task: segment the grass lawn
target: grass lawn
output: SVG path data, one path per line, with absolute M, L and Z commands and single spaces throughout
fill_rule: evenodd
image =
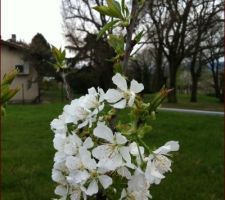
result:
M 162 105 L 162 107 L 169 108 L 193 109 L 200 110 L 214 111 L 218 111 L 223 112 L 224 110 L 224 104 L 220 102 L 219 101 L 216 97 L 203 95 L 201 94 L 198 95 L 198 102 L 192 103 L 194 102 L 190 102 L 190 96 L 186 94 L 179 94 L 177 95 L 178 101 L 177 103 L 169 103 L 165 100 Z M 146 94 L 145 97 L 147 99 L 151 97 L 153 95 Z
M 184 94 L 177 94 L 178 103 L 167 103 L 166 99 L 162 105 L 162 107 L 171 108 L 177 108 L 192 109 L 203 110 L 214 111 L 218 111 L 223 112 L 224 110 L 224 104 L 220 102 L 219 101 L 216 97 L 204 95 L 202 94 L 198 94 L 198 102 L 194 103 L 190 103 L 190 95 Z M 62 93 L 62 91 L 60 87 L 56 87 L 56 85 L 54 85 L 48 90 L 43 91 L 43 99 L 48 102 L 55 102 L 53 103 L 60 102 L 65 102 L 65 93 Z M 144 96 L 146 100 L 151 98 L 154 94 L 145 94 Z M 81 94 L 76 94 L 73 96 L 77 97 L 81 96 Z
M 158 146 L 162 145 L 169 140 L 179 140 L 181 149 L 173 158 L 174 162 L 172 167 L 173 173 L 167 174 L 167 178 L 163 180 L 159 186 L 152 186 L 150 191 L 154 199 L 159 200 L 220 200 L 224 199 L 224 166 L 224 159 L 223 155 L 224 151 L 223 118 L 218 116 L 207 116 L 194 114 L 166 112 L 161 111 L 158 115 L 157 120 L 152 123 L 153 127 L 153 131 L 146 138 L 146 142 Z M 52 144 L 53 134 L 50 129 L 49 124 L 51 120 L 61 113 L 63 105 L 58 103 L 50 103 L 52 104 L 34 105 L 12 105 L 8 106 L 6 115 L 2 122 L 3 124 L 2 144 L 3 166 L 3 200 L 48 200 L 52 198 L 55 185 L 51 179 L 51 172 L 53 161 L 54 150 Z M 124 120 L 128 116 L 124 112 Z

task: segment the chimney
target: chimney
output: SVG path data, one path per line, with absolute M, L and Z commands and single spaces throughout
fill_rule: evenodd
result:
M 16 34 L 12 34 L 11 37 L 11 42 L 16 42 Z

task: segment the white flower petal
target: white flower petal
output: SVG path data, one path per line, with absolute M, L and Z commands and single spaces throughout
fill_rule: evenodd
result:
M 130 153 L 135 156 L 139 156 L 139 154 L 138 147 L 136 142 L 132 142 L 129 146 L 130 150 Z M 141 146 L 139 146 L 139 148 L 142 156 L 144 153 L 144 148 Z
M 94 129 L 93 134 L 97 137 L 104 139 L 112 143 L 113 143 L 113 139 L 114 139 L 112 130 L 106 126 L 101 124 L 97 124 L 99 125 Z
M 117 145 L 118 144 L 125 144 L 127 141 L 126 137 L 124 136 L 120 133 L 116 132 L 115 135 Z
M 54 162 L 64 162 L 66 159 L 66 154 L 64 152 L 58 151 L 57 153 L 56 151 L 54 158 Z
M 91 137 L 90 137 L 86 138 L 86 139 L 83 144 L 84 147 L 88 149 L 93 147 L 94 145 L 93 141 L 92 141 Z
M 92 150 L 92 155 L 96 158 L 100 160 L 108 158 L 112 153 L 112 151 L 109 147 L 109 145 L 101 145 L 99 146 L 98 146 Z
M 65 144 L 64 148 L 64 152 L 68 155 L 75 155 L 77 152 L 77 146 L 71 143 L 66 143 L 68 144 Z
M 126 107 L 126 99 L 124 99 L 122 100 L 117 103 L 112 105 L 113 107 L 118 109 L 122 109 Z
M 69 177 L 71 178 L 71 180 L 77 184 L 87 180 L 90 176 L 90 175 L 85 169 L 84 171 L 76 170 L 77 171 L 72 172 Z
M 104 108 L 104 103 L 102 103 L 98 108 L 97 112 L 98 111 L 99 112 L 103 110 Z
M 123 189 L 121 195 L 120 200 L 124 199 L 127 195 L 127 193 L 125 189 Z
M 101 167 L 111 171 L 113 171 L 118 168 L 122 166 L 123 162 L 122 160 L 122 156 L 119 154 L 115 154 L 114 156 L 108 159 L 103 159 L 99 161 L 98 166 L 99 167 Z
M 56 187 L 55 190 L 55 194 L 58 195 L 63 196 L 61 197 L 66 197 L 67 195 L 67 188 L 61 185 L 60 185 Z
M 158 154 L 166 154 L 171 151 L 175 151 L 179 150 L 179 143 L 175 141 L 170 141 L 168 142 L 164 145 L 160 147 L 154 151 L 153 152 L 153 153 Z
M 118 73 L 112 77 L 112 80 L 115 85 L 117 85 L 117 87 L 124 91 L 127 91 L 127 83 L 126 79 L 120 74 Z
M 77 128 L 80 129 L 84 127 L 88 124 L 88 120 L 85 120 L 85 121 L 80 124 L 79 124 Z
M 65 164 L 67 168 L 71 171 L 78 169 L 82 166 L 81 159 L 77 157 L 72 156 L 68 156 L 66 159 L 66 163 Z
M 115 89 L 109 89 L 104 96 L 104 99 L 108 101 L 110 103 L 116 103 L 118 101 L 123 97 L 123 93 Z
M 97 92 L 95 88 L 93 87 L 92 87 L 88 89 L 88 93 L 92 95 L 97 95 Z
M 66 183 L 66 179 L 64 175 L 63 176 L 62 172 L 54 169 L 52 171 L 52 180 L 56 182 L 61 184 L 65 184 Z
M 144 85 L 142 83 L 138 83 L 136 80 L 132 80 L 131 83 L 130 90 L 134 92 L 134 93 L 138 93 L 142 91 L 144 89 Z
M 112 184 L 112 178 L 106 175 L 102 175 L 98 177 L 100 182 L 105 190 L 106 189 Z
M 97 193 L 98 191 L 98 185 L 96 181 L 94 179 L 89 185 L 87 191 L 86 189 L 86 194 L 90 196 L 92 196 L 92 195 Z
M 145 178 L 152 184 L 153 182 L 154 184 L 156 180 L 165 178 L 165 176 L 162 176 L 164 175 L 160 173 L 155 167 L 151 160 L 149 160 L 147 164 L 145 174 Z
M 124 167 L 120 167 L 117 171 L 117 173 L 123 177 L 127 177 L 125 178 L 129 179 L 131 178 L 131 174 L 129 170 L 125 167 L 123 166 Z
M 83 166 L 87 169 L 92 170 L 96 169 L 96 164 L 95 160 L 91 158 L 91 153 L 88 151 L 83 147 L 84 148 L 80 148 L 79 152 L 82 162 Z
M 78 135 L 74 132 L 73 133 L 73 134 L 69 136 L 69 140 L 70 139 L 72 143 L 76 144 L 77 146 L 81 146 L 82 145 L 82 141 Z
M 53 144 L 55 149 L 59 151 L 63 151 L 66 140 L 66 136 L 62 134 L 56 134 L 53 140 Z
M 135 99 L 135 94 L 133 93 L 131 93 L 130 98 L 128 102 L 128 106 L 131 107 L 133 106 Z
M 124 147 L 120 147 L 119 150 L 119 151 L 123 158 L 127 163 L 131 163 L 131 157 L 129 151 L 129 147 L 122 146 Z
M 74 192 L 70 195 L 70 200 L 80 200 L 81 196 L 81 192 L 77 191 L 76 192 L 72 191 Z
M 178 151 L 179 149 L 179 145 L 178 141 L 170 141 L 166 143 L 165 146 L 170 146 L 170 151 Z

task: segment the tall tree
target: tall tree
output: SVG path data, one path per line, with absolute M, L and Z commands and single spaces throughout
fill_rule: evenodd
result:
M 97 34 L 101 29 L 107 22 L 105 15 L 102 15 L 91 8 L 97 5 L 99 6 L 103 5 L 103 1 L 97 0 L 62 0 L 62 13 L 64 24 L 65 36 L 68 42 L 66 48 L 73 52 L 76 55 L 70 59 L 70 64 L 72 67 L 77 66 L 88 66 L 92 68 L 100 76 L 95 78 L 100 80 L 100 86 L 105 89 L 109 87 L 111 77 L 113 73 L 113 65 L 111 62 L 107 61 L 114 56 L 113 50 L 109 45 L 104 37 L 97 41 Z
M 205 62 L 209 67 L 212 73 L 213 80 L 214 84 L 213 85 L 215 92 L 216 97 L 222 102 L 224 102 L 224 67 L 221 61 L 221 59 L 224 55 L 224 29 L 222 24 L 221 23 L 217 23 L 211 30 L 209 30 L 208 36 L 206 40 L 205 39 L 205 44 L 208 48 L 203 50 L 203 58 Z
M 167 59 L 169 70 L 169 76 L 168 87 L 174 89 L 168 96 L 169 102 L 177 102 L 176 89 L 176 80 L 177 72 L 179 68 L 189 49 L 188 41 L 185 39 L 189 32 L 188 28 L 190 16 L 190 12 L 193 4 L 193 0 L 179 0 L 175 1 L 167 0 L 154 0 L 148 2 L 146 10 L 146 14 L 147 20 L 150 24 L 152 31 L 150 31 L 150 37 L 153 41 L 152 42 L 155 47 L 156 51 L 156 65 L 159 71 L 158 75 L 163 74 L 161 73 L 162 63 L 162 58 L 164 55 Z
M 178 70 L 185 58 L 191 58 L 192 62 L 193 91 L 193 95 L 196 96 L 198 78 L 201 71 L 199 67 L 198 71 L 196 62 L 200 60 L 201 45 L 202 45 L 209 29 L 216 21 L 212 18 L 219 12 L 221 12 L 222 2 L 215 0 L 203 0 L 199 1 L 195 0 L 178 0 L 174 1 L 168 0 L 155 0 L 151 1 L 148 1 L 147 6 L 145 10 L 146 14 L 143 22 L 148 30 L 149 39 L 148 43 L 155 48 L 154 57 L 158 73 L 158 81 L 161 82 L 162 78 L 160 77 L 162 73 L 162 61 L 164 56 L 167 58 L 169 70 L 169 78 L 168 87 L 175 89 L 169 94 L 168 98 L 169 102 L 177 102 L 176 91 L 176 78 Z M 195 96 L 193 100 L 195 100 Z
M 190 54 L 191 61 L 190 64 L 190 70 L 192 79 L 191 96 L 190 101 L 193 102 L 197 102 L 197 96 L 198 82 L 201 75 L 202 67 L 204 64 L 202 56 L 203 55 L 202 51 L 205 49 L 210 49 L 214 47 L 211 45 L 206 45 L 206 42 L 210 36 L 210 32 L 212 32 L 219 23 L 221 27 L 222 27 L 220 14 L 221 15 L 223 11 L 223 6 L 222 1 L 212 0 L 202 0 L 201 2 L 197 1 L 194 2 L 191 13 L 190 14 L 191 19 L 190 28 L 189 28 L 191 31 L 189 36 L 190 38 L 190 46 L 192 46 Z
M 55 75 L 55 71 L 53 67 L 48 63 L 52 61 L 52 56 L 51 49 L 49 44 L 41 33 L 37 33 L 32 39 L 31 43 L 29 47 L 30 51 L 29 52 L 28 58 L 33 67 L 36 69 L 38 76 L 37 75 L 38 91 L 38 100 L 40 103 L 41 99 L 41 85 L 43 76 L 53 76 Z

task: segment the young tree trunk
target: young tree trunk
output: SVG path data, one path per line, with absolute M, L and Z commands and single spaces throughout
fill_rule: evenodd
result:
M 131 15 L 132 17 L 130 23 L 130 24 L 127 28 L 126 44 L 125 53 L 123 61 L 123 72 L 126 73 L 127 68 L 130 55 L 133 49 L 134 45 L 132 40 L 132 36 L 134 31 L 135 25 L 136 20 L 137 20 L 138 9 L 139 3 L 138 5 L 138 0 L 133 0 L 132 3 Z
M 66 92 L 67 99 L 70 101 L 72 100 L 71 91 L 71 89 L 68 83 L 66 78 L 66 74 L 63 72 L 61 72 L 61 76 L 63 81 L 64 88 Z
M 176 70 L 171 67 L 170 70 L 169 86 L 169 89 L 173 89 L 168 95 L 168 102 L 171 103 L 177 103 L 176 83 Z
M 214 60 L 211 62 L 211 70 L 213 78 L 214 85 L 215 95 L 216 97 L 220 99 L 221 95 L 220 93 L 219 80 L 219 75 L 218 68 L 217 64 L 219 63 L 215 63 Z
M 192 80 L 191 95 L 190 102 L 197 102 L 197 93 L 198 83 L 198 79 L 196 75 L 192 75 Z
M 215 95 L 218 99 L 219 98 L 221 94 L 220 93 L 219 85 L 218 81 L 218 77 L 216 77 L 216 76 L 213 72 L 214 89 L 215 91 Z
M 40 76 L 38 74 L 37 83 L 38 89 L 38 93 L 37 102 L 40 103 L 41 101 L 41 86 L 42 80 Z
M 163 52 L 162 50 L 158 50 L 158 52 L 156 58 L 156 91 L 159 91 L 162 87 L 164 83 L 164 76 L 162 68 L 162 56 Z
M 190 102 L 197 102 L 197 98 L 198 84 L 199 79 L 201 75 L 202 67 L 202 57 L 201 59 L 202 54 L 200 51 L 199 58 L 196 56 L 198 56 L 198 52 L 197 50 L 193 57 L 191 63 L 191 67 L 190 69 L 192 81 L 191 91 L 191 95 Z M 198 58 L 198 63 L 197 61 Z
M 176 83 L 176 78 L 178 66 L 176 61 L 175 63 L 172 58 L 170 61 L 169 59 L 169 86 L 168 84 L 169 89 L 173 89 L 168 95 L 168 102 L 171 103 L 177 103 L 177 98 Z

